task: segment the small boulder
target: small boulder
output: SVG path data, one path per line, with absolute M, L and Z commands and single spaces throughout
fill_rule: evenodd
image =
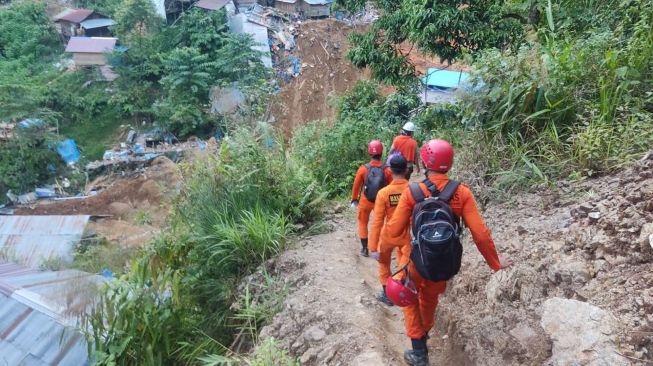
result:
M 125 219 L 128 217 L 131 210 L 131 206 L 129 204 L 121 202 L 111 202 L 113 203 L 109 204 L 108 209 L 111 214 L 120 218 Z
M 308 342 L 314 343 L 322 341 L 326 336 L 326 332 L 318 326 L 316 325 L 315 325 L 311 327 L 304 333 L 304 339 Z
M 645 253 L 653 250 L 653 223 L 648 223 L 643 225 L 640 232 L 640 236 L 638 242 L 639 242 L 641 251 Z
M 624 366 L 629 365 L 628 361 L 617 354 L 616 337 L 617 321 L 611 314 L 602 309 L 584 302 L 560 298 L 552 298 L 544 302 L 541 321 L 541 325 L 553 343 L 551 364 L 556 366 L 577 365 L 595 366 L 604 365 Z

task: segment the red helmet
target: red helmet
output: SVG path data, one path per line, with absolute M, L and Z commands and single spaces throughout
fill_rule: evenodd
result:
M 382 155 L 383 153 L 383 146 L 380 140 L 373 140 L 369 142 L 368 147 L 368 153 L 373 156 L 376 155 Z
M 439 139 L 435 139 L 429 141 L 423 145 L 420 152 L 421 158 L 427 169 L 437 172 L 446 173 L 451 169 L 453 163 L 454 153 L 452 146 L 447 141 Z
M 402 280 L 398 280 L 390 276 L 387 280 L 385 289 L 387 297 L 397 306 L 402 307 L 417 304 L 418 300 L 418 295 L 413 283 L 408 276 Z

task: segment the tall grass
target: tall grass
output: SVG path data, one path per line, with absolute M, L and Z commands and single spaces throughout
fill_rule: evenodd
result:
M 265 130 L 249 131 L 241 129 L 235 131 L 223 142 L 218 156 L 198 160 L 182 168 L 183 188 L 175 203 L 170 229 L 150 244 L 128 273 L 110 285 L 103 294 L 101 304 L 85 321 L 91 333 L 89 338 L 99 364 L 135 365 L 194 364 L 209 354 L 223 354 L 234 333 L 234 320 L 242 320 L 248 326 L 247 319 L 235 317 L 231 306 L 236 298 L 236 289 L 239 281 L 261 263 L 281 251 L 287 244 L 293 223 L 309 223 L 319 218 L 319 207 L 324 196 L 314 178 L 304 166 L 288 155 L 280 140 L 268 145 L 269 137 L 275 138 L 274 132 Z

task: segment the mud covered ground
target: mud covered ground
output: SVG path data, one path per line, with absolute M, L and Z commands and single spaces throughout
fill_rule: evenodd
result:
M 500 252 L 508 253 L 516 262 L 510 270 L 493 273 L 476 250 L 469 234 L 465 236 L 465 254 L 462 272 L 450 282 L 438 308 L 438 320 L 429 342 L 432 365 L 651 365 L 653 326 L 653 249 L 649 240 L 653 232 L 653 153 L 633 167 L 613 176 L 573 183 L 560 183 L 558 187 L 516 196 L 508 202 L 489 202 L 484 213 Z M 262 332 L 263 337 L 275 337 L 306 365 L 402 365 L 402 351 L 410 345 L 405 335 L 400 310 L 380 305 L 373 297 L 380 287 L 376 280 L 376 265 L 372 260 L 359 257 L 352 210 L 340 206 L 329 212 L 334 231 L 302 240 L 296 247 L 268 264 L 270 272 L 283 275 L 291 289 L 284 308 Z
M 289 136 L 294 129 L 309 122 L 317 120 L 332 120 L 335 115 L 335 109 L 332 104 L 332 98 L 341 95 L 352 88 L 356 82 L 366 77 L 364 72 L 357 69 L 345 59 L 345 55 L 348 48 L 347 37 L 352 32 L 364 31 L 364 27 L 354 27 L 333 19 L 304 22 L 299 29 L 299 34 L 296 40 L 297 46 L 293 53 L 301 60 L 301 74 L 282 86 L 280 93 L 272 98 L 271 107 L 275 121 L 275 125 L 279 127 Z

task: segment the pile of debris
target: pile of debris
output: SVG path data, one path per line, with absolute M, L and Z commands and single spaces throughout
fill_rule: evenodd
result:
M 126 140 L 113 148 L 105 151 L 102 160 L 91 162 L 86 165 L 86 171 L 93 175 L 100 174 L 117 169 L 126 170 L 134 170 L 141 168 L 154 159 L 160 156 L 165 156 L 175 162 L 179 161 L 183 156 L 186 151 L 196 149 L 207 149 L 208 143 L 196 138 L 192 138 L 185 142 L 181 142 L 171 133 L 156 127 L 144 133 L 139 133 L 133 129 L 128 132 Z

